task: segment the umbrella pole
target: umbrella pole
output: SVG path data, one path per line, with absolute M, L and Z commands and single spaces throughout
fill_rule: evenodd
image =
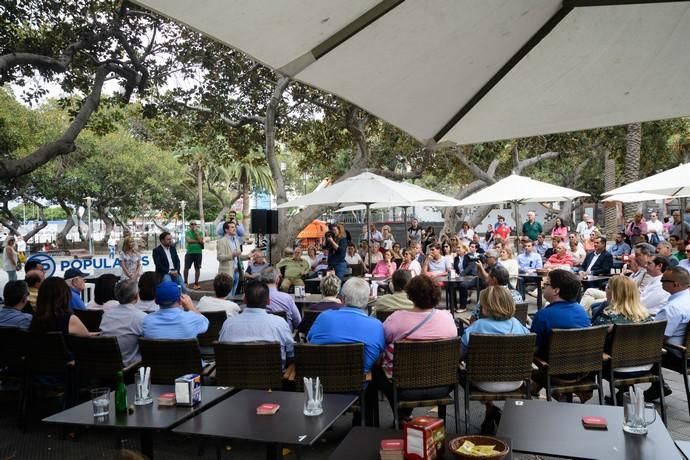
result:
M 516 242 L 518 241 L 520 236 L 521 236 L 521 229 L 520 229 L 518 220 L 519 218 L 519 204 L 517 201 L 513 201 L 513 214 L 516 225 Z M 517 243 L 516 245 L 516 249 L 518 247 Z
M 370 226 L 370 205 L 369 203 L 365 203 L 366 211 L 367 232 L 368 248 L 368 260 L 367 265 L 370 266 L 366 268 L 369 268 L 371 265 L 371 260 L 372 262 L 371 255 L 372 255 L 371 248 L 372 244 Z
M 687 209 L 687 197 L 683 197 L 681 201 L 682 205 L 681 216 L 681 240 L 684 244 L 685 245 L 685 242 L 688 236 L 685 231 L 685 217 Z M 684 249 L 685 246 L 682 248 Z
M 403 225 L 404 223 L 403 229 L 405 237 L 404 236 L 405 243 L 405 247 L 407 247 L 408 246 L 407 241 L 407 211 L 408 207 L 407 206 L 403 206 Z

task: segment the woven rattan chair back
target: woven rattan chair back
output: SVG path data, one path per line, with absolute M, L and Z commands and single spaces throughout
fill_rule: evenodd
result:
M 216 370 L 216 381 L 217 385 L 231 386 L 238 389 L 280 390 L 282 383 L 282 369 L 280 344 L 276 342 L 264 343 L 226 343 L 214 342 Z
M 300 325 L 300 330 L 306 335 L 309 331 L 311 327 L 320 313 L 322 312 L 320 311 L 305 310 L 303 315 L 302 322 Z
M 26 366 L 29 372 L 36 374 L 58 375 L 66 372 L 66 364 L 72 360 L 63 335 L 61 332 L 50 332 L 48 333 L 32 333 L 28 334 L 26 342 Z
M 201 347 L 212 347 L 214 342 L 218 340 L 220 332 L 224 323 L 227 318 L 227 313 L 224 311 L 214 311 L 212 312 L 204 312 L 201 314 L 209 320 L 209 325 L 207 331 L 197 336 L 197 339 Z
M 80 382 L 86 383 L 92 380 L 96 380 L 115 381 L 117 372 L 123 370 L 124 367 L 118 342 L 116 337 L 102 336 L 82 336 L 70 335 L 68 338 L 69 345 L 74 357 L 77 373 Z
M 520 321 L 523 325 L 526 325 L 528 314 L 528 304 L 527 302 L 523 302 L 521 303 L 516 303 L 515 308 L 515 312 L 514 317 Z
M 467 358 L 467 377 L 472 381 L 497 382 L 526 380 L 531 377 L 533 356 L 536 339 L 536 334 L 516 335 L 470 334 L 469 351 Z
M 21 369 L 24 364 L 24 359 L 26 351 L 25 347 L 27 332 L 15 327 L 0 327 L 0 369 L 8 368 Z
M 320 377 L 324 392 L 340 393 L 349 392 L 361 392 L 365 381 L 363 366 L 364 358 L 364 345 L 360 343 L 354 344 L 323 345 L 305 344 L 295 344 L 295 370 L 297 391 L 303 391 L 303 377 Z
M 688 323 L 685 330 L 684 342 L 683 343 L 686 348 L 687 349 L 685 350 L 690 349 L 690 323 Z
M 548 361 L 550 375 L 558 375 L 595 372 L 601 371 L 603 365 L 602 356 L 609 326 L 598 326 L 589 328 L 575 329 L 553 329 L 549 341 Z
M 139 338 L 140 351 L 142 356 L 142 365 L 151 367 L 151 383 L 158 384 L 172 384 L 176 378 L 186 374 L 193 373 L 202 374 L 202 364 L 198 342 L 196 339 L 176 340 L 169 340 L 151 339 Z
M 400 389 L 410 389 L 434 387 L 457 384 L 458 378 L 457 370 L 460 359 L 460 337 L 456 337 L 449 339 L 442 340 L 408 341 L 395 342 L 393 364 L 393 377 L 394 385 Z
M 378 320 L 382 323 L 392 314 L 396 311 L 394 310 L 390 310 L 386 311 L 376 311 L 375 315 Z
M 661 361 L 662 350 L 664 341 L 664 331 L 666 327 L 666 321 L 655 321 L 653 322 L 630 324 L 615 324 L 611 333 L 611 337 L 609 354 L 614 368 L 634 366 L 656 363 Z
M 74 310 L 74 314 L 78 317 L 90 332 L 100 332 L 100 326 L 104 311 L 102 310 Z

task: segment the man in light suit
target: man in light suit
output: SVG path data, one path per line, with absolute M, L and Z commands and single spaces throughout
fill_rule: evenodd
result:
M 172 235 L 168 232 L 163 232 L 159 237 L 160 245 L 155 248 L 152 254 L 155 266 L 155 271 L 161 275 L 163 281 L 173 281 L 181 287 L 181 292 L 186 293 L 187 289 L 184 281 L 180 272 L 180 261 L 174 245 L 173 244 Z

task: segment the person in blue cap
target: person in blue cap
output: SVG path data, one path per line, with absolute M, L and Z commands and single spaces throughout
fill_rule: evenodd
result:
M 63 278 L 70 288 L 71 294 L 71 298 L 69 306 L 72 310 L 86 310 L 86 305 L 81 296 L 81 294 L 85 288 L 85 279 L 91 274 L 83 272 L 75 268 L 69 268 L 64 274 Z
M 159 284 L 155 291 L 155 299 L 160 308 L 157 312 L 148 314 L 142 323 L 143 337 L 153 339 L 189 339 L 194 338 L 208 330 L 209 320 L 199 312 L 188 295 L 181 294 L 180 289 L 176 283 L 171 281 L 166 281 Z

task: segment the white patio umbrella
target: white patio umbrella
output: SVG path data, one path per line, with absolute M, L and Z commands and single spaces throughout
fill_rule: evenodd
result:
M 588 194 L 571 189 L 543 182 L 526 177 L 513 174 L 461 200 L 461 206 L 474 206 L 496 204 L 507 202 L 513 203 L 513 212 L 517 231 L 519 227 L 519 216 L 518 209 L 520 204 L 525 203 L 548 202 L 558 202 L 571 200 L 580 197 L 588 196 Z
M 610 196 L 602 200 L 604 202 L 610 202 L 631 203 L 656 200 L 670 198 L 666 195 L 649 193 L 626 193 L 624 194 L 618 194 Z
M 640 180 L 617 188 L 604 193 L 605 196 L 633 193 L 648 193 L 661 194 L 670 197 L 686 197 L 690 196 L 690 163 L 685 163 L 676 167 Z
M 288 76 L 346 99 L 423 141 L 467 144 L 690 115 L 690 52 L 690 1 L 630 0 L 302 0 L 281 1 L 269 0 L 134 0 L 145 7 L 186 24 L 216 40 L 237 49 Z
M 682 198 L 681 220 L 685 223 L 685 212 L 687 208 L 687 197 L 690 196 L 690 163 L 685 163 L 673 168 L 612 190 L 604 193 L 603 195 L 614 195 L 630 193 L 656 193 L 675 198 Z M 685 227 L 681 225 L 681 237 L 685 239 Z
M 363 206 L 366 211 L 366 221 L 368 229 L 370 222 L 370 207 L 374 204 L 400 205 L 405 204 L 412 205 L 416 202 L 442 202 L 445 198 L 448 202 L 452 199 L 436 192 L 411 184 L 403 182 L 396 182 L 387 178 L 368 172 L 364 172 L 356 176 L 351 177 L 319 190 L 282 204 L 277 208 L 286 208 L 303 207 L 311 205 L 332 205 L 339 206 L 343 204 L 358 204 Z

